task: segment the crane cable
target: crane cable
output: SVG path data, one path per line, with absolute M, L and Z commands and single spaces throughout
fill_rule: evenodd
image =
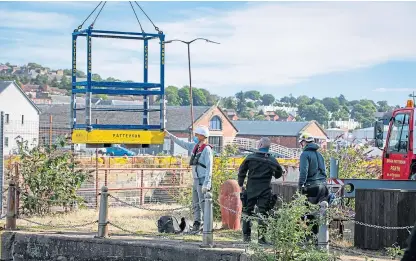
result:
M 93 27 L 98 17 L 103 9 L 107 2 L 108 1 L 105 1 L 100 10 L 95 18 L 93 22 L 90 26 L 91 27 Z
M 100 2 L 88 16 L 82 23 L 82 24 L 78 26 L 78 30 L 81 30 L 83 25 L 84 25 L 84 24 L 91 16 L 102 3 L 104 1 L 100 1 Z
M 160 34 L 164 34 L 163 33 L 153 22 L 147 14 L 137 2 L 138 1 L 134 1 L 135 3 L 140 9 L 143 13 L 148 19 L 152 24 L 153 25 L 155 30 Z
M 145 31 L 144 31 L 139 19 L 135 10 L 130 0 L 129 2 L 136 18 L 141 30 L 144 35 L 145 33 Z

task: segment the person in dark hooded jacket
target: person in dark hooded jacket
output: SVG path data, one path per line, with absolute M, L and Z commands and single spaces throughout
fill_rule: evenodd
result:
M 300 192 L 308 197 L 312 204 L 316 204 L 318 203 L 327 197 L 329 193 L 326 184 L 327 177 L 325 167 L 325 162 L 323 157 L 319 150 L 320 146 L 314 142 L 314 138 L 310 135 L 306 133 L 301 135 L 299 142 L 303 148 L 303 151 L 300 157 L 299 174 L 298 188 Z
M 317 204 L 323 201 L 328 201 L 329 191 L 327 187 L 327 179 L 324 159 L 322 155 L 319 151 L 320 146 L 314 142 L 314 137 L 307 133 L 305 133 L 300 136 L 299 142 L 303 148 L 303 151 L 300 157 L 299 170 L 300 174 L 299 175 L 298 188 L 300 192 L 306 196 L 311 204 Z M 314 234 L 318 234 L 318 226 L 315 224 L 311 226 Z M 307 213 L 306 218 L 309 220 L 313 220 L 316 218 L 312 215 Z

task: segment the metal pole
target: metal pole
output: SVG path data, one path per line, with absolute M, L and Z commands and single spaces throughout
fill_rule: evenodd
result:
M 72 76 L 71 81 L 72 83 L 71 88 L 71 117 L 70 121 L 71 131 L 71 141 L 72 141 L 72 138 L 73 130 L 76 124 L 76 93 L 72 92 L 75 88 L 74 87 L 75 82 L 76 83 L 77 79 L 76 74 L 77 70 L 76 61 L 76 56 L 77 40 L 77 36 L 73 34 L 72 39 L 72 46 L 73 44 L 72 51 Z M 71 148 L 71 152 L 74 153 L 75 152 L 75 148 L 73 143 L 71 142 Z
M 5 112 L 1 111 L 0 118 L 0 195 L 2 195 L 3 195 L 4 173 L 4 128 L 4 113 Z M 0 213 L 2 216 L 3 212 L 3 197 L 1 196 L 0 205 Z
M 147 83 L 148 81 L 148 40 L 144 40 L 144 83 Z M 148 125 L 149 123 L 149 111 L 148 113 L 149 105 L 149 99 L 148 95 L 144 95 L 143 98 L 143 108 L 144 106 L 143 115 L 143 125 Z M 144 89 L 146 91 L 148 90 L 146 86 Z
M 53 131 L 52 127 L 53 121 L 53 117 L 54 116 L 50 115 L 49 120 L 49 147 L 51 150 L 52 146 L 52 141 Z
M 160 82 L 161 86 L 160 89 L 161 93 L 160 98 L 160 116 L 161 122 L 160 122 L 162 130 L 166 128 L 166 111 L 165 90 L 164 80 L 165 76 L 165 36 L 161 34 L 160 39 L 161 46 L 160 53 Z
M 99 213 L 98 232 L 97 238 L 103 238 L 108 237 L 108 188 L 104 185 L 101 190 L 101 195 Z
M 203 233 L 203 246 L 212 246 L 213 244 L 213 204 L 212 195 L 210 192 L 206 192 L 204 196 L 205 200 L 204 216 Z
M 92 28 L 90 26 L 87 31 L 87 87 L 85 103 L 85 122 L 87 130 L 87 131 L 91 131 L 91 106 L 92 86 L 92 69 L 91 44 L 91 32 Z
M 194 130 L 194 120 L 193 101 L 193 97 L 192 84 L 191 69 L 190 50 L 190 43 L 187 43 L 188 51 L 188 63 L 189 81 L 189 91 L 190 101 L 191 119 L 191 129 L 189 141 L 192 141 L 192 137 Z
M 318 234 L 318 247 L 322 250 L 329 251 L 329 235 L 328 224 L 328 220 L 326 217 L 326 213 L 328 206 L 328 202 L 324 201 L 320 203 L 320 217 L 323 221 L 324 222 L 320 222 Z
M 15 230 L 16 228 L 16 196 L 15 183 L 12 179 L 9 184 L 8 197 L 7 213 L 6 218 L 6 224 L 5 229 L 8 230 Z
M 330 159 L 330 178 L 332 179 L 336 179 L 338 178 L 339 168 L 339 160 L 336 159 L 332 157 Z
M 98 148 L 96 148 L 95 153 L 95 184 L 96 192 L 95 207 L 98 208 L 98 196 L 99 192 L 98 190 L 99 178 L 98 171 L 99 173 L 98 166 Z M 98 119 L 96 119 L 96 124 L 98 124 Z

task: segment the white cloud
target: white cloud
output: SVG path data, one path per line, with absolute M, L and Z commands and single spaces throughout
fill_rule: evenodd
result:
M 416 91 L 416 88 L 379 88 L 372 90 L 375 92 L 384 92 L 382 93 L 389 92 L 411 92 Z
M 303 2 L 283 3 L 251 3 L 239 9 L 228 11 L 205 12 L 202 8 L 191 19 L 161 23 L 155 22 L 166 34 L 167 39 L 180 39 L 189 40 L 200 36 L 222 43 L 219 46 L 201 41 L 191 45 L 192 76 L 193 85 L 206 88 L 213 92 L 223 95 L 232 95 L 246 86 L 265 92 L 278 94 L 281 85 L 294 83 L 307 79 L 312 76 L 376 65 L 390 60 L 409 59 L 416 59 L 416 37 L 413 26 L 416 22 L 416 3 L 355 2 L 343 3 L 320 2 L 310 3 Z M 117 78 L 139 80 L 143 78 L 141 65 L 142 51 L 141 43 L 121 40 L 100 40 L 93 41 L 93 70 L 106 77 L 113 76 Z M 59 36 L 45 36 L 32 42 L 20 43 L 7 51 L 6 60 L 25 59 L 59 67 L 70 67 L 71 62 L 70 31 Z M 166 84 L 185 85 L 188 81 L 186 45 L 179 43 L 166 44 Z M 13 12 L 13 21 L 21 27 L 30 22 L 32 28 L 48 26 L 55 21 L 57 26 L 68 22 L 64 19 L 56 20 L 59 15 L 31 14 L 31 18 L 16 19 L 18 12 Z M 97 27 L 113 30 L 139 30 L 132 17 L 128 23 L 120 19 L 101 18 Z M 159 56 L 157 41 L 150 45 L 150 62 L 156 62 Z M 160 75 L 157 66 L 150 66 L 150 79 L 156 81 Z M 85 52 L 78 50 L 79 69 L 85 68 Z M 143 20 L 147 32 L 153 32 L 147 21 Z M 39 21 L 32 17 L 40 17 Z
M 49 29 L 67 29 L 69 24 L 73 23 L 73 18 L 67 15 L 53 12 L 44 12 L 22 11 L 0 10 L 1 23 L 0 27 L 20 29 L 40 29 L 44 30 Z

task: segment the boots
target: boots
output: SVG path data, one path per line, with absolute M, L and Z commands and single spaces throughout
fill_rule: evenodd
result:
M 243 234 L 243 241 L 246 243 L 250 243 L 251 241 L 251 235 L 247 234 Z
M 193 225 L 192 231 L 196 232 L 200 231 L 201 227 L 201 223 L 197 221 L 195 221 Z
M 252 224 L 250 220 L 243 220 L 243 229 L 242 227 L 243 235 L 243 241 L 246 242 L 250 242 L 251 240 L 251 228 Z

